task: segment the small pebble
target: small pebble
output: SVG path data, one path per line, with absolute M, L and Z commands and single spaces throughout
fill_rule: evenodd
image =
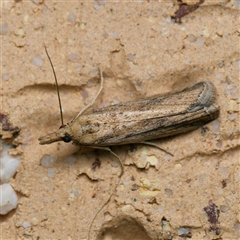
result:
M 74 53 L 70 53 L 68 56 L 69 61 L 74 62 L 78 62 L 80 60 L 80 56 L 79 55 Z
M 116 32 L 115 33 L 114 31 L 113 36 L 115 39 L 120 39 L 119 34 Z
M 43 64 L 43 58 L 42 60 L 41 56 L 36 56 L 32 59 L 32 63 L 36 66 L 41 67 Z
M 212 127 L 211 128 L 213 132 L 219 132 L 220 125 L 220 121 L 218 120 L 214 120 L 212 123 Z
M 189 41 L 191 42 L 195 42 L 195 36 L 191 34 L 190 36 L 189 34 Z
M 73 12 L 69 12 L 68 19 L 69 22 L 71 23 L 75 23 L 76 19 L 76 17 L 74 13 Z
M 76 158 L 71 156 L 72 157 L 68 157 L 67 160 L 67 162 L 71 165 L 75 163 L 77 160 Z
M 9 75 L 7 74 L 3 74 L 2 79 L 4 81 L 10 80 L 9 79 Z
M 7 145 L 1 141 L 0 140 L 0 145 L 1 145 L 3 149 L 0 155 L 0 179 L 1 183 L 5 183 L 9 182 L 16 172 L 20 164 L 20 157 L 12 157 L 12 156 L 8 154 L 8 150 L 11 149 L 11 146 Z
M 101 7 L 97 1 L 96 2 L 95 0 L 93 5 L 96 11 L 97 9 L 97 11 L 101 10 Z
M 228 206 L 224 205 L 221 205 L 220 208 L 221 212 L 227 212 L 229 210 Z
M 2 23 L 0 26 L 0 35 L 6 35 L 8 31 L 8 24 L 6 23 Z
M 52 156 L 48 155 L 44 155 L 41 160 L 40 163 L 43 167 L 47 167 L 51 166 L 54 162 L 54 158 Z
M 97 75 L 98 71 L 98 69 L 94 69 L 92 70 L 91 70 L 89 74 L 91 78 L 92 77 L 95 77 Z
M 229 114 L 229 120 L 233 121 L 234 120 L 237 118 L 237 114 L 235 113 L 231 113 L 233 114 Z
M 81 66 L 76 66 L 76 70 L 78 73 L 81 72 L 82 68 Z
M 196 41 L 196 42 L 199 46 L 203 46 L 204 44 L 204 39 L 201 35 Z
M 169 196 L 171 196 L 173 193 L 171 189 L 165 189 L 165 194 Z
M 129 54 L 125 57 L 127 57 L 127 60 L 134 62 L 136 61 L 136 56 L 135 55 L 130 53 L 131 54 Z
M 184 235 L 185 236 L 190 234 L 191 232 L 187 229 L 182 227 L 178 229 L 178 235 L 180 236 Z
M 32 225 L 28 222 L 23 222 L 22 226 L 25 228 L 27 228 L 31 226 Z
M 240 223 L 236 223 L 234 226 L 234 230 L 236 231 L 240 231 Z
M 55 169 L 53 168 L 48 168 L 48 177 L 54 177 L 55 171 Z
M 7 213 L 16 208 L 18 203 L 18 199 L 17 195 L 13 189 L 10 184 L 6 183 L 0 185 L 0 191 L 1 195 L 0 200 L 0 214 L 3 215 L 7 214 Z
M 234 0 L 234 4 L 235 8 L 239 9 L 240 7 L 240 1 L 238 0 Z

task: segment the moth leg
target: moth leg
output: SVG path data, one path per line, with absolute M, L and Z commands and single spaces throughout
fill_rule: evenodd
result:
M 74 121 L 76 119 L 83 113 L 91 107 L 93 106 L 91 105 L 93 105 L 100 94 L 103 88 L 103 83 L 104 79 L 103 78 L 103 74 L 100 68 L 99 67 L 99 71 L 101 80 L 100 84 L 100 88 L 97 94 L 91 103 L 90 103 L 82 109 L 72 121 Z
M 146 141 L 147 142 L 141 142 L 141 144 L 143 144 L 155 147 L 159 149 L 172 156 L 174 156 L 174 155 L 163 148 L 162 148 L 156 144 L 155 143 Z
M 89 146 L 89 147 L 97 149 L 109 151 L 111 153 L 118 159 L 121 165 L 121 172 L 119 176 L 119 178 L 116 185 L 114 190 L 111 194 L 106 202 L 102 205 L 100 209 L 98 209 L 93 219 L 92 220 L 89 228 L 87 240 L 91 240 L 90 236 L 91 234 L 91 230 L 94 222 L 98 215 L 102 210 L 110 201 L 112 197 L 120 183 L 122 175 L 123 175 L 124 171 L 124 167 L 122 162 L 118 156 L 112 151 L 111 150 L 109 147 L 101 147 Z
M 87 146 L 95 149 L 97 149 L 104 150 L 109 152 L 115 156 L 118 160 L 120 164 L 121 168 L 121 172 L 119 176 L 120 179 L 122 175 L 123 175 L 124 171 L 124 166 L 121 160 L 118 156 L 119 155 L 117 155 L 108 147 L 101 147 L 91 146 Z

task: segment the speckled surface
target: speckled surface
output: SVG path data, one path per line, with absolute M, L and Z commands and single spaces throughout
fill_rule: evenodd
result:
M 129 239 L 144 240 L 169 239 L 238 239 L 240 230 L 239 207 L 239 156 L 239 73 L 240 67 L 239 44 L 239 11 L 237 2 L 206 2 L 197 10 L 182 18 L 182 24 L 177 24 L 170 20 L 178 8 L 178 2 L 156 2 L 151 0 L 125 3 L 112 3 L 108 1 L 81 3 L 77 1 L 60 2 L 40 1 L 1 1 L 2 73 L 2 92 L 1 111 L 8 115 L 13 125 L 19 127 L 21 131 L 15 141 L 17 147 L 12 154 L 21 154 L 21 162 L 17 173 L 10 183 L 19 196 L 19 203 L 17 208 L 1 218 L 1 235 L 3 239 L 87 239 L 90 224 L 98 209 L 106 202 L 116 186 L 120 169 L 115 158 L 109 152 L 95 151 L 80 153 L 78 147 L 63 143 L 40 146 L 37 139 L 41 136 L 58 129 L 60 125 L 59 109 L 52 71 L 44 49 L 44 44 L 48 49 L 58 78 L 64 113 L 64 120 L 69 121 L 88 103 L 93 99 L 99 88 L 98 65 L 105 75 L 104 90 L 95 103 L 95 108 L 152 95 L 181 89 L 200 81 L 208 80 L 213 82 L 217 90 L 216 101 L 220 107 L 220 118 L 206 125 L 205 130 L 198 129 L 192 132 L 156 141 L 162 147 L 173 152 L 173 157 L 152 147 L 139 145 L 114 147 L 113 151 L 121 158 L 125 166 L 125 172 L 111 200 L 98 215 L 93 224 L 91 231 L 91 239 L 106 240 L 112 239 L 117 240 Z M 92 164 L 100 160 L 101 164 L 100 168 L 92 169 Z

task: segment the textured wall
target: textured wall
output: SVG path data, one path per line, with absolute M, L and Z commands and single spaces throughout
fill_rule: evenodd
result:
M 8 115 L 13 125 L 22 129 L 14 142 L 18 146 L 12 151 L 13 155 L 21 155 L 21 162 L 17 173 L 10 183 L 18 194 L 19 200 L 17 208 L 1 219 L 3 239 L 22 239 L 27 238 L 38 239 L 86 239 L 91 222 L 99 208 L 108 200 L 111 193 L 115 191 L 110 201 L 96 217 L 91 230 L 91 239 L 113 240 L 134 239 L 140 240 L 161 239 L 180 239 L 187 236 L 193 239 L 238 239 L 240 226 L 239 219 L 239 71 L 240 64 L 239 47 L 239 12 L 233 2 L 219 3 L 205 2 L 197 10 L 182 18 L 182 24 L 175 24 L 171 18 L 179 7 L 177 1 L 157 2 L 151 0 L 125 3 L 105 1 L 82 3 L 78 1 L 27 1 L 1 1 L 2 67 L 2 112 Z M 58 79 L 64 114 L 65 122 L 69 121 L 88 103 L 93 99 L 99 88 L 98 65 L 105 75 L 104 90 L 95 103 L 95 108 L 170 91 L 175 91 L 200 81 L 208 80 L 213 82 L 217 89 L 216 101 L 220 107 L 220 117 L 207 125 L 204 132 L 200 128 L 195 131 L 155 142 L 173 153 L 173 157 L 155 148 L 139 145 L 114 147 L 113 151 L 121 158 L 125 165 L 125 172 L 115 192 L 120 169 L 115 158 L 109 152 L 97 151 L 81 153 L 78 147 L 63 143 L 41 146 L 38 142 L 38 137 L 57 130 L 60 125 L 59 109 L 52 71 L 44 49 L 44 44 L 48 48 Z M 92 169 L 92 163 L 101 161 L 101 168 Z

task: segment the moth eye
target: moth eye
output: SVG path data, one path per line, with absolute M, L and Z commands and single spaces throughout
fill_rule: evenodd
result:
M 71 141 L 72 140 L 70 136 L 67 135 L 63 137 L 62 140 L 67 143 Z

